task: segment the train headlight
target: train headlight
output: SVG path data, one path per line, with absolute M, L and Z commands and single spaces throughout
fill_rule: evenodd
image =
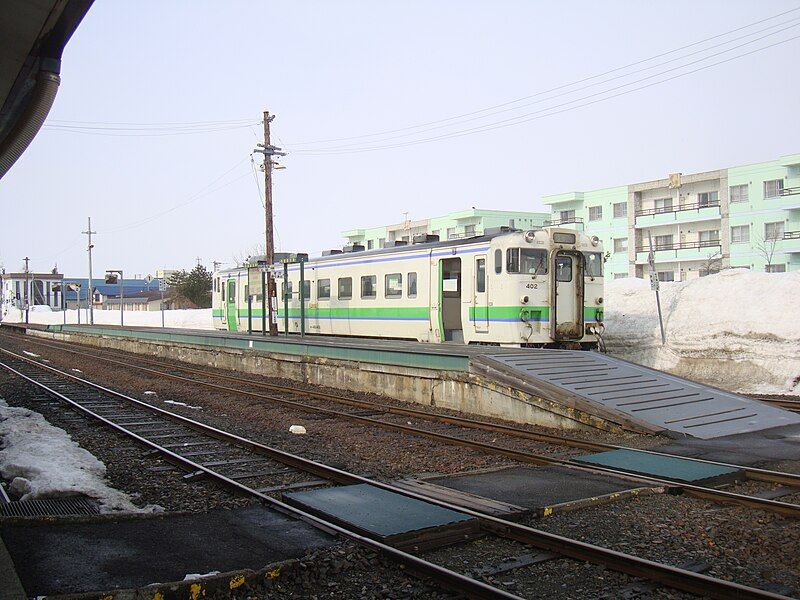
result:
M 600 241 L 598 236 L 592 236 L 591 238 L 591 242 L 592 246 L 596 246 L 599 244 L 599 240 Z
M 597 303 L 595 304 L 601 304 L 603 303 L 603 299 L 602 297 L 598 297 L 595 302 Z
M 531 243 L 534 241 L 535 237 L 535 231 L 533 230 L 529 230 L 524 233 L 524 238 L 526 242 Z
M 527 304 L 529 301 L 529 296 L 525 295 L 523 295 L 520 300 L 521 303 L 523 304 Z

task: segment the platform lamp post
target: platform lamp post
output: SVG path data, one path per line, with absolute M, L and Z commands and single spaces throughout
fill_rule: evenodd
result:
M 124 326 L 124 290 L 123 286 L 124 276 L 122 270 L 106 270 L 105 281 L 106 284 L 110 284 L 119 283 L 120 295 L 120 326 Z

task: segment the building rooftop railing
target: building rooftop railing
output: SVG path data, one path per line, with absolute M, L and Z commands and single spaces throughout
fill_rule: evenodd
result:
M 721 241 L 718 239 L 709 240 L 692 242 L 681 242 L 669 244 L 653 244 L 653 250 L 657 252 L 667 250 L 694 249 L 716 247 L 721 247 Z M 649 246 L 637 246 L 636 252 L 649 252 Z
M 719 199 L 715 201 L 700 202 L 675 206 L 657 208 L 640 210 L 635 212 L 635 216 L 644 216 L 667 213 L 673 213 L 692 210 L 699 210 L 703 208 L 715 207 L 720 205 Z
M 582 217 L 572 217 L 565 219 L 557 219 L 545 220 L 543 223 L 543 227 L 569 224 L 579 224 L 583 225 L 584 221 Z

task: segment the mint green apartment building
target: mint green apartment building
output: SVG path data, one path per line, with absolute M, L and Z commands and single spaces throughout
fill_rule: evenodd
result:
M 550 218 L 550 214 L 543 212 L 524 212 L 477 209 L 474 208 L 437 217 L 417 220 L 407 220 L 392 225 L 361 229 L 354 229 L 342 232 L 348 243 L 363 245 L 367 250 L 382 248 L 397 241 L 413 242 L 414 236 L 424 234 L 438 235 L 440 240 L 457 239 L 482 235 L 485 229 L 503 226 L 521 229 L 528 229 L 542 226 L 546 220 Z
M 706 275 L 727 267 L 743 267 L 759 271 L 782 272 L 800 269 L 800 153 L 770 161 L 692 174 L 675 173 L 664 179 L 582 192 L 570 192 L 544 197 L 543 202 L 551 208 L 550 224 L 568 225 L 598 236 L 608 252 L 605 275 L 616 278 L 632 276 L 643 277 L 648 273 L 648 254 L 652 243 L 659 280 L 678 281 Z

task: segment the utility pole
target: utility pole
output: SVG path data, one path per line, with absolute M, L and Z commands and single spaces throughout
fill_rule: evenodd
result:
M 29 258 L 25 256 L 24 260 L 25 264 L 25 292 L 24 296 L 25 308 L 25 323 L 28 324 L 29 322 L 29 314 L 30 296 L 29 273 Z
M 88 224 L 87 231 L 81 233 L 88 236 L 88 252 L 89 274 L 88 281 L 87 300 L 89 311 L 89 324 L 94 325 L 93 312 L 93 300 L 92 263 L 92 253 L 93 245 L 91 236 L 97 232 L 91 230 L 91 217 L 88 217 Z M 78 294 L 78 312 L 80 309 L 80 299 Z
M 276 164 L 272 159 L 273 156 L 286 156 L 279 147 L 272 146 L 270 139 L 270 123 L 275 117 L 265 110 L 263 114 L 264 142 L 253 151 L 264 155 L 265 199 L 264 205 L 265 215 L 265 262 L 270 270 L 266 277 L 267 281 L 266 289 L 268 300 L 267 304 L 270 336 L 277 336 L 276 306 L 277 302 L 275 281 L 271 269 L 274 263 L 274 239 L 272 189 L 272 171 Z

